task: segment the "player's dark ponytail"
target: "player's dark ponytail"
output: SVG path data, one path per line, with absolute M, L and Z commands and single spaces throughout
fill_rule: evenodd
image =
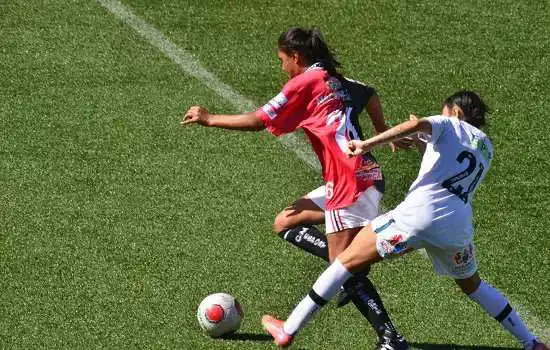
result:
M 332 75 L 338 75 L 337 69 L 341 65 L 336 59 L 325 41 L 320 31 L 314 28 L 310 29 L 295 27 L 288 30 L 280 35 L 278 42 L 278 49 L 288 54 L 299 53 L 306 61 L 306 63 L 310 65 L 319 62 L 328 73 Z
M 472 91 L 465 90 L 461 90 L 450 96 L 443 101 L 443 107 L 453 108 L 454 105 L 458 106 L 462 110 L 466 122 L 478 128 L 484 126 L 486 122 L 485 117 L 488 112 L 488 108 L 479 95 Z

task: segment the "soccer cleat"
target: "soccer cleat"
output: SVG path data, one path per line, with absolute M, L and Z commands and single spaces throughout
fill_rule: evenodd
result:
M 404 338 L 400 336 L 396 338 L 395 337 L 391 338 L 389 337 L 383 336 L 379 341 L 375 349 L 376 350 L 408 350 L 409 348 L 408 344 Z
M 270 315 L 264 315 L 262 318 L 262 325 L 265 330 L 274 338 L 274 342 L 278 347 L 285 348 L 292 344 L 293 336 L 288 334 L 283 331 L 284 321 L 277 319 Z

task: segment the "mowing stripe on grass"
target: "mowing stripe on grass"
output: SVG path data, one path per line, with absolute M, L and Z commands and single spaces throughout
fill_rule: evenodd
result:
M 135 15 L 132 10 L 116 0 L 96 0 L 111 13 L 121 20 L 124 23 L 132 28 L 152 45 L 157 48 L 175 63 L 187 74 L 196 78 L 203 84 L 212 90 L 218 95 L 226 100 L 236 108 L 241 111 L 250 111 L 257 108 L 257 104 L 238 93 L 230 86 L 222 82 L 213 74 L 204 68 L 196 58 L 180 48 L 149 23 Z M 295 135 L 289 134 L 279 138 L 284 145 L 295 153 L 300 158 L 316 170 L 320 170 L 320 166 L 316 157 L 307 143 Z M 512 302 L 535 333 L 543 339 L 550 341 L 550 327 L 519 304 Z
M 116 0 L 97 0 L 100 4 L 124 23 L 132 28 L 152 45 L 157 48 L 175 63 L 187 74 L 194 77 L 221 97 L 229 102 L 241 112 L 252 111 L 258 107 L 256 103 L 246 98 L 237 92 L 230 86 L 221 81 L 213 74 L 204 68 L 196 58 L 180 48 L 157 29 L 147 22 L 134 14 L 132 10 Z M 279 138 L 283 144 L 314 169 L 320 171 L 321 167 L 316 157 L 310 147 L 304 140 L 293 134 L 289 134 Z

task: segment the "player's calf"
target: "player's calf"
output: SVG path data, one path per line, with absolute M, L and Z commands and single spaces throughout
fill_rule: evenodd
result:
M 368 271 L 364 271 L 355 275 L 344 284 L 344 288 L 352 301 L 356 307 L 369 322 L 375 331 L 379 339 L 379 346 L 387 346 L 383 349 L 408 349 L 407 343 L 394 326 L 375 287 L 367 277 Z
M 314 226 L 301 226 L 284 230 L 278 233 L 280 237 L 297 247 L 328 262 L 329 260 L 328 245 L 326 237 L 324 233 L 320 231 Z
M 457 279 L 456 282 L 467 295 L 484 309 L 488 314 L 494 318 L 523 345 L 526 350 L 547 350 L 546 345 L 540 342 L 535 335 L 531 333 L 516 311 L 512 308 L 505 296 L 493 287 L 480 279 L 477 271 L 473 276 L 465 279 Z

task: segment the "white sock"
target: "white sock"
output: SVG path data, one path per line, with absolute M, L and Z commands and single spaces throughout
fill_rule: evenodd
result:
M 526 349 L 531 349 L 533 342 L 536 338 L 528 329 L 515 310 L 512 309 L 507 299 L 497 290 L 490 285 L 482 281 L 479 287 L 476 291 L 469 295 L 469 297 L 480 305 L 489 315 L 493 317 L 506 329 L 521 342 Z
M 288 334 L 293 335 L 299 331 L 311 318 L 317 311 L 336 295 L 340 288 L 352 275 L 340 261 L 336 259 L 320 276 L 315 283 L 309 294 L 296 306 L 284 324 L 284 331 Z

